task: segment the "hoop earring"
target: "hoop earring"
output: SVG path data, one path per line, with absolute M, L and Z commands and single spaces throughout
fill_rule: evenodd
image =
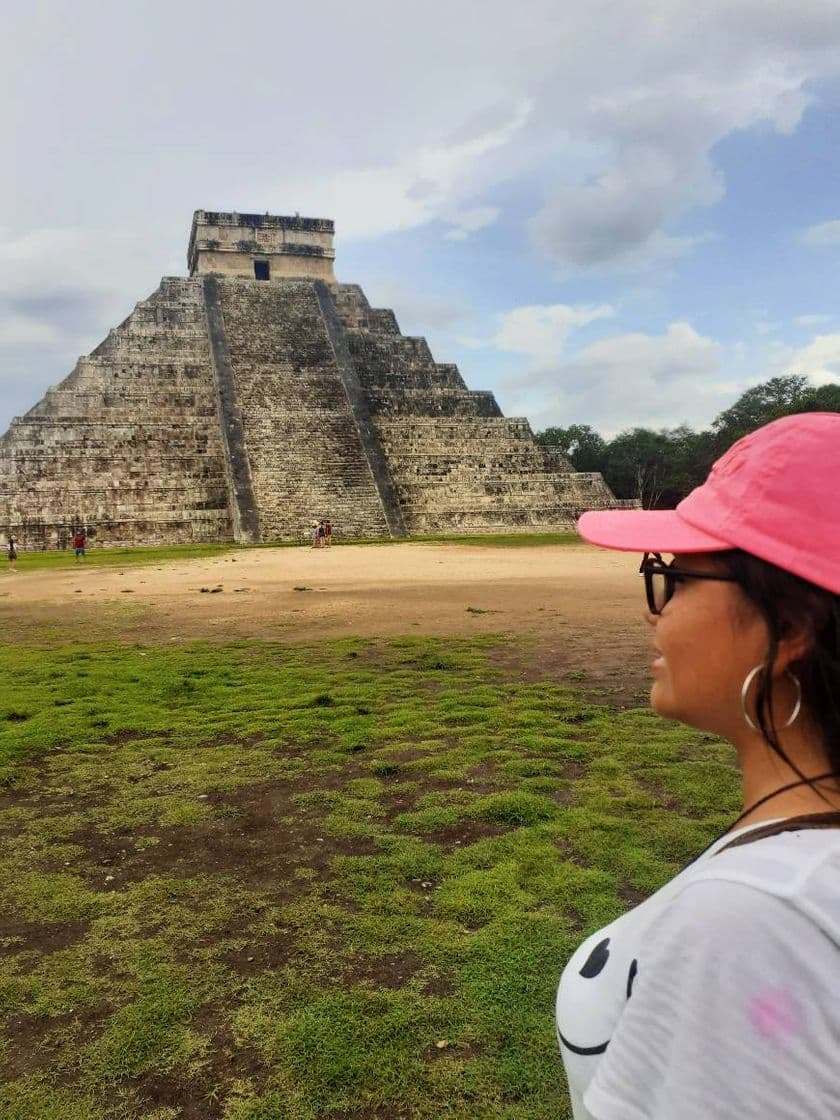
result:
M 764 665 L 758 664 L 746 676 L 741 689 L 741 698 L 742 710 L 745 721 L 750 728 L 755 731 L 760 731 L 750 716 L 747 709 L 747 698 L 750 686 L 758 673 L 762 671 Z M 785 674 L 793 683 L 797 692 L 797 697 L 791 714 L 787 721 L 783 724 L 781 729 L 787 729 L 794 723 L 800 714 L 802 703 L 802 691 L 800 682 L 796 675 L 790 670 L 785 670 Z

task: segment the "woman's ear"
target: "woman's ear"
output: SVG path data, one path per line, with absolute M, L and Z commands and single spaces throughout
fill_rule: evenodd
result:
M 786 625 L 784 636 L 779 638 L 777 652 L 774 662 L 774 671 L 780 674 L 785 672 L 794 664 L 802 660 L 813 645 L 813 634 L 810 624 L 800 621 Z

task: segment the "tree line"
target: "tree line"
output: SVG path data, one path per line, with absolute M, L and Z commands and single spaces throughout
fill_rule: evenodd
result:
M 567 455 L 576 471 L 600 472 L 617 498 L 639 498 L 644 508 L 672 508 L 706 477 L 713 462 L 737 439 L 781 416 L 807 411 L 840 412 L 840 385 L 830 384 L 814 388 L 803 375 L 790 374 L 774 378 L 744 392 L 732 406 L 719 414 L 708 429 L 698 432 L 685 425 L 655 430 L 639 427 L 624 431 L 607 441 L 589 425 L 550 427 L 535 434 L 538 443 L 560 449 Z

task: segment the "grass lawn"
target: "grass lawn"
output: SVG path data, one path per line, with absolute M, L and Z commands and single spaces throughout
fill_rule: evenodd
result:
M 18 557 L 18 567 L 22 571 L 71 568 L 75 566 L 120 567 L 163 563 L 169 561 L 219 556 L 229 552 L 252 548 L 309 547 L 311 540 L 307 537 L 298 541 L 285 541 L 249 546 L 242 546 L 234 543 L 154 546 L 146 547 L 99 547 L 89 544 L 83 561 L 78 561 L 72 550 L 22 551 Z M 334 539 L 334 545 L 427 543 L 460 544 L 488 547 L 532 547 L 536 545 L 559 545 L 580 544 L 580 538 L 575 532 L 547 532 L 452 536 L 413 536 L 409 538 Z
M 73 550 L 19 551 L 17 565 L 20 571 L 71 568 L 75 566 L 118 567 L 163 563 L 174 560 L 188 560 L 222 555 L 241 547 L 234 544 L 171 545 L 155 547 L 124 547 L 117 548 L 88 546 L 83 560 L 76 560 Z
M 524 643 L 481 638 L 458 640 L 348 640 L 312 649 L 254 642 L 227 646 L 17 645 L 0 649 L 0 863 L 0 1118 L 14 1120 L 386 1120 L 397 1118 L 555 1120 L 569 1116 L 554 1035 L 552 1000 L 559 972 L 580 938 L 659 886 L 730 820 L 738 805 L 738 779 L 729 747 L 639 709 L 615 710 L 576 676 L 561 683 L 538 679 Z

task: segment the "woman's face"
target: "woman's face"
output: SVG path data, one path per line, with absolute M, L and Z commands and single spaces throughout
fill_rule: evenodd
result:
M 654 655 L 652 671 L 651 705 L 658 714 L 730 738 L 745 727 L 741 704 L 741 688 L 748 671 L 765 660 L 768 643 L 766 626 L 757 609 L 749 601 L 736 583 L 688 578 L 676 581 L 673 596 L 658 615 L 645 614 L 653 629 Z M 674 569 L 726 574 L 721 562 L 711 554 L 687 554 L 674 556 Z

